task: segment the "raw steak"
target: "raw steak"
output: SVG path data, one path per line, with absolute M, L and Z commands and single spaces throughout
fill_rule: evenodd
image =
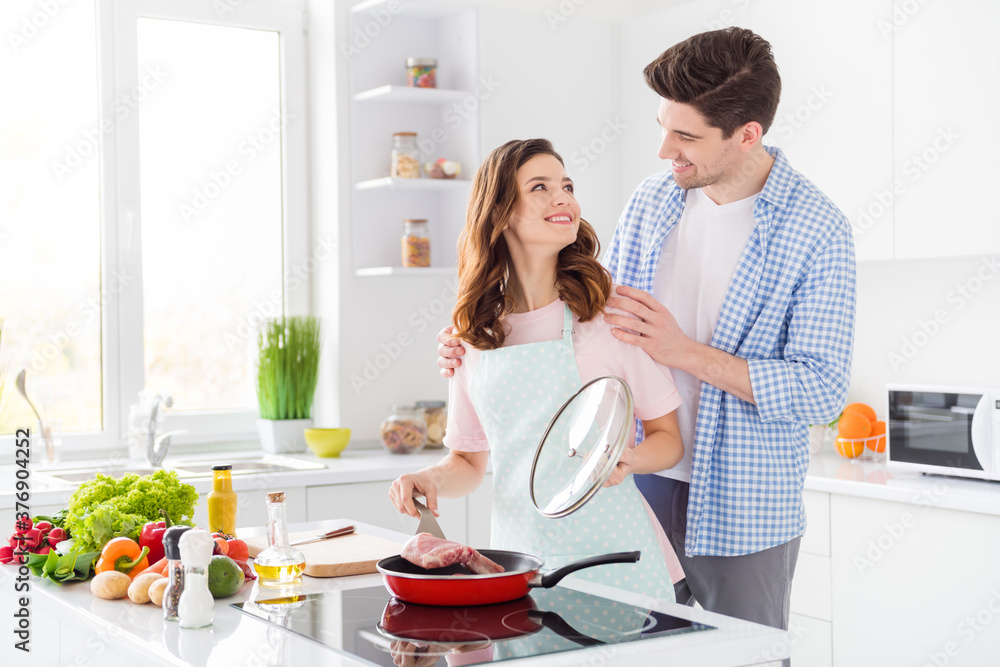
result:
M 504 568 L 470 547 L 435 537 L 427 533 L 419 533 L 404 544 L 401 554 L 402 558 L 414 564 L 427 569 L 439 568 L 458 563 L 464 565 L 477 574 L 491 574 L 503 572 Z

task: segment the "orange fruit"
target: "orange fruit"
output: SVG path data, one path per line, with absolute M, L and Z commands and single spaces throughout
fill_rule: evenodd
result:
M 850 403 L 843 409 L 842 414 L 856 414 L 863 415 L 869 422 L 873 422 L 877 420 L 876 412 L 873 408 L 866 404 L 862 403 Z
M 872 431 L 872 423 L 864 415 L 853 412 L 845 412 L 842 415 L 838 423 L 838 433 L 841 438 L 850 439 L 860 439 L 868 437 Z
M 872 424 L 871 436 L 880 436 L 877 440 L 868 442 L 867 447 L 872 450 L 880 453 L 884 451 L 886 444 L 886 425 L 884 421 L 876 420 Z
M 865 448 L 864 442 L 855 442 L 841 438 L 837 438 L 835 442 L 836 449 L 838 453 L 847 458 L 855 458 L 861 455 Z

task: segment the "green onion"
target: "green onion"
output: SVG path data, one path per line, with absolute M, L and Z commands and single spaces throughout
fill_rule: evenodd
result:
M 317 381 L 321 343 L 319 319 L 313 316 L 273 318 L 265 321 L 258 336 L 258 347 L 257 392 L 260 417 L 273 420 L 300 419 L 309 418 Z

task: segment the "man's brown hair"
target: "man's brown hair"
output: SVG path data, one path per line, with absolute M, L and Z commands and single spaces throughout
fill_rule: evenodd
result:
M 740 127 L 751 121 L 759 122 L 766 134 L 774 119 L 780 96 L 781 82 L 770 44 L 748 29 L 731 27 L 724 29 L 697 34 L 667 49 L 644 69 L 645 82 L 660 96 L 674 102 L 691 105 L 704 116 L 708 124 L 721 130 L 727 139 Z

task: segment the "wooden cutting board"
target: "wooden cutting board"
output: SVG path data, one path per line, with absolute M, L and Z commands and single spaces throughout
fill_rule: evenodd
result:
M 403 547 L 402 543 L 360 533 L 348 535 L 296 546 L 306 558 L 306 567 L 303 574 L 314 577 L 333 577 L 372 573 L 377 572 L 376 563 L 383 558 L 399 554 Z M 245 538 L 251 558 L 254 557 L 266 548 L 267 544 L 266 536 Z M 291 533 L 288 538 L 291 543 L 311 538 L 321 531 Z

